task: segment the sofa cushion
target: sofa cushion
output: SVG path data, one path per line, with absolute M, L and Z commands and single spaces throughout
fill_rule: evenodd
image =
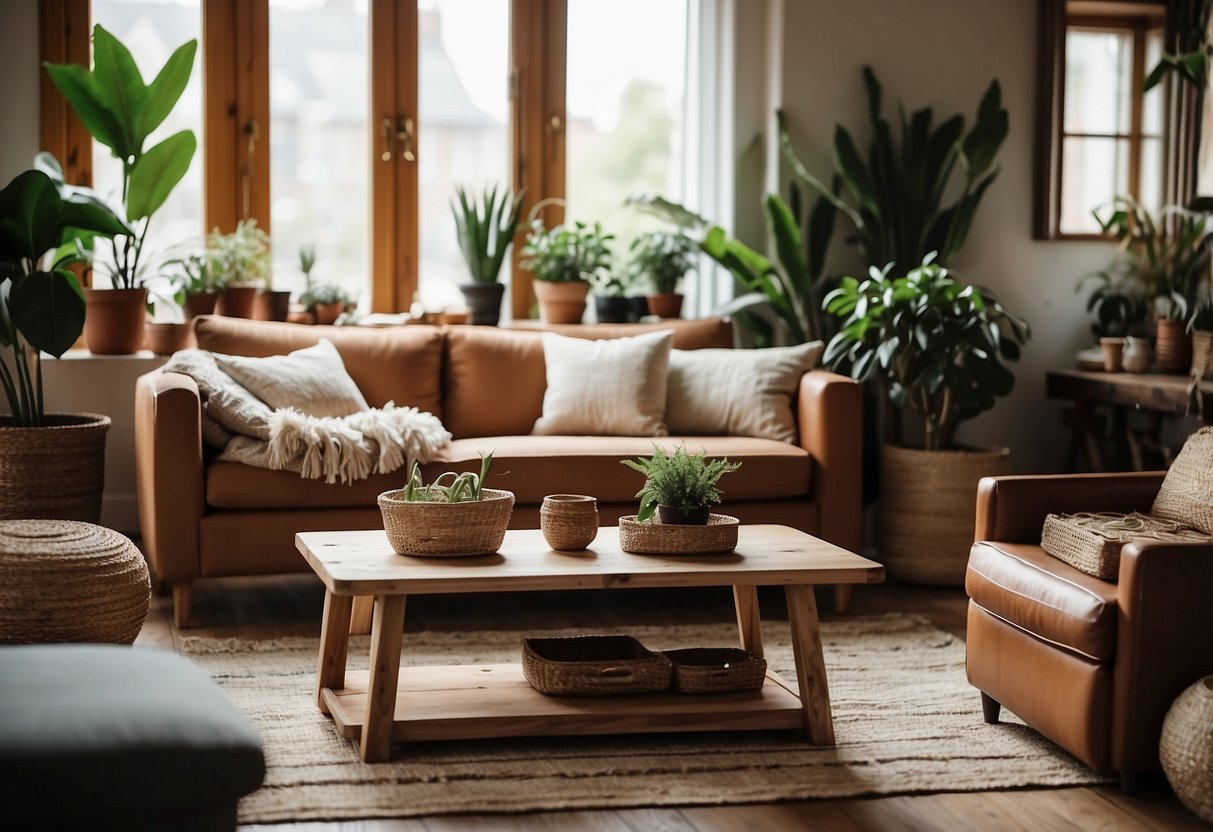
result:
M 486 485 L 513 491 L 519 504 L 539 504 L 546 495 L 557 493 L 588 493 L 605 502 L 631 502 L 643 484 L 643 476 L 619 463 L 624 458 L 650 455 L 655 442 L 668 450 L 685 441 L 689 450 L 744 463 L 723 485 L 724 511 L 730 501 L 805 497 L 809 489 L 812 460 L 804 449 L 775 441 L 733 437 L 584 437 L 524 435 L 456 440 L 421 470 L 427 481 L 443 471 L 479 471 L 480 451 L 494 451 L 493 471 Z M 348 485 L 325 485 L 323 481 L 302 479 L 296 473 L 252 468 L 237 463 L 213 462 L 207 469 L 207 503 L 215 508 L 244 509 L 326 508 L 374 506 L 379 492 L 404 486 L 404 470 L 376 476 Z
M 1115 653 L 1118 612 L 1116 585 L 1088 575 L 1054 558 L 1035 545 L 981 541 L 972 547 L 966 575 L 966 591 L 975 603 L 994 615 L 1040 638 L 1100 661 L 1111 659 Z
M 443 334 L 439 328 L 419 325 L 385 328 L 311 326 L 211 316 L 195 318 L 195 332 L 199 348 L 219 353 L 257 357 L 286 354 L 318 343 L 322 337 L 330 340 L 340 354 L 347 371 L 371 407 L 381 407 L 390 400 L 399 406 L 413 406 L 443 418 L 440 390 Z
M 307 415 L 318 417 L 343 417 L 366 410 L 368 404 L 345 368 L 340 355 L 329 340 L 321 339 L 317 344 L 287 354 L 256 358 L 212 353 L 218 366 L 238 383 L 274 409 L 294 408 Z

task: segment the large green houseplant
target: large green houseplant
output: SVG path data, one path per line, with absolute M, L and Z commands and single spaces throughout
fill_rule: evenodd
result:
M 972 534 L 977 481 L 983 476 L 1009 472 L 1008 449 L 974 449 L 956 442 L 958 425 L 992 408 L 1014 388 L 1014 375 L 1005 363 L 1019 359 L 1021 347 L 1031 335 L 1027 322 L 1006 310 L 991 292 L 957 281 L 929 255 L 905 276 L 895 273 L 892 266 L 871 270 L 865 280 L 845 276 L 825 300 L 826 311 L 840 319 L 840 329 L 828 344 L 822 360 L 830 367 L 878 385 L 884 428 L 877 545 L 893 577 L 917 582 L 955 585 L 962 581 Z
M 508 250 L 517 232 L 523 193 L 513 194 L 494 186 L 484 190 L 477 196 L 471 195 L 462 187 L 457 187 L 452 207 L 460 250 L 472 281 L 459 287 L 470 310 L 471 324 L 495 326 L 499 321 L 504 285 L 499 282 L 500 273 Z
M 44 64 L 50 77 L 94 139 L 109 148 L 122 165 L 121 205 L 128 229 L 111 240 L 111 258 L 101 266 L 111 280 L 112 290 L 86 290 L 89 312 L 85 327 L 86 344 L 94 352 L 119 354 L 136 352 L 142 344 L 147 292 L 143 285 L 148 271 L 158 268 L 147 240 L 151 220 L 186 173 L 196 152 L 196 138 L 190 130 L 182 130 L 147 148 L 148 136 L 165 121 L 184 91 L 193 67 L 197 43 L 193 39 L 177 49 L 149 85 L 145 82 L 128 48 L 99 24 L 93 29 L 93 66 Z

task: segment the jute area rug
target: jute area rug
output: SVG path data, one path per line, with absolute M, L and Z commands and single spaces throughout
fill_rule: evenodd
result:
M 397 746 L 392 763 L 361 763 L 353 743 L 340 738 L 314 704 L 313 689 L 318 640 L 301 638 L 256 642 L 187 638 L 181 651 L 210 672 L 263 734 L 268 768 L 265 785 L 240 803 L 240 823 L 319 819 L 348 819 L 586 808 L 724 804 L 867 795 L 1093 784 L 1104 780 L 1004 712 L 1004 724 L 990 727 L 982 721 L 979 694 L 965 682 L 963 642 L 915 617 L 892 615 L 823 623 L 823 640 L 837 740 L 835 749 L 813 749 L 789 732 L 715 733 L 446 742 Z M 406 633 L 402 665 L 481 663 L 518 661 L 522 634 L 515 632 L 436 633 Z M 735 644 L 735 628 L 723 625 L 676 628 L 633 627 L 627 630 L 652 649 Z M 768 662 L 786 679 L 795 681 L 787 623 L 772 622 L 763 627 Z M 365 666 L 368 646 L 365 636 L 351 640 L 351 666 Z

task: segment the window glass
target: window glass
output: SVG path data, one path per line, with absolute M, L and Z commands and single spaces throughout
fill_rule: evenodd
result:
M 1128 168 L 1129 140 L 1105 138 L 1068 137 L 1063 142 L 1062 171 L 1062 197 L 1060 227 L 1063 233 L 1076 234 L 1100 234 L 1100 227 L 1092 214 L 1092 210 L 1109 204 L 1115 196 L 1128 193 Z
M 1131 75 L 1133 40 L 1132 32 L 1088 30 L 1071 27 L 1067 32 L 1065 48 L 1065 129 L 1067 133 L 1128 133 L 1131 127 L 1132 93 Z

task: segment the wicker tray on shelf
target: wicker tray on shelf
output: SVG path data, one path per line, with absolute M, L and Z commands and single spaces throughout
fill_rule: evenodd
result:
M 739 648 L 714 648 L 701 647 L 665 651 L 664 654 L 673 664 L 673 686 L 676 691 L 689 694 L 755 690 L 761 688 L 765 679 L 767 664 L 765 660 Z
M 724 553 L 734 550 L 738 539 L 739 519 L 727 515 L 710 514 L 707 525 L 684 525 L 662 524 L 655 519 L 651 522 L 637 522 L 635 514 L 621 517 L 619 521 L 620 546 L 623 551 L 631 553 L 650 554 Z
M 671 682 L 671 663 L 664 655 L 646 649 L 637 639 L 627 636 L 586 636 L 558 638 L 532 638 L 524 640 L 522 659 L 524 676 L 533 688 L 546 695 L 590 696 L 650 692 L 668 690 Z

